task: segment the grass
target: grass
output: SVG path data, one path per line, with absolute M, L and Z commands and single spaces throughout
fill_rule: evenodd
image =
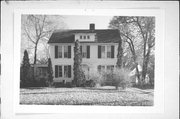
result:
M 94 105 L 123 106 L 152 106 L 153 104 L 153 100 L 154 96 L 153 91 L 152 89 L 148 90 L 143 90 L 136 88 L 128 88 L 125 90 L 115 90 L 114 87 L 106 86 L 107 87 L 93 88 L 46 88 L 48 87 L 42 88 L 25 88 L 20 90 L 20 104 L 24 104 L 45 105 Z

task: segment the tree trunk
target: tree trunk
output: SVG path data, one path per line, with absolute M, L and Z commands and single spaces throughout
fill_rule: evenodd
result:
M 138 68 L 138 63 L 136 63 L 136 75 L 138 79 L 138 84 L 141 84 L 140 77 L 139 69 Z
M 37 44 L 35 44 L 34 57 L 34 64 L 36 64 L 37 56 Z
M 143 85 L 145 82 L 145 80 L 147 72 L 148 65 L 149 61 L 150 49 L 149 47 L 148 50 L 148 51 L 143 60 L 143 64 L 142 73 L 142 80 L 141 78 Z

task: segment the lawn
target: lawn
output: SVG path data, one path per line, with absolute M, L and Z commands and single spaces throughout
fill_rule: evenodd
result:
M 20 104 L 24 104 L 45 105 L 94 105 L 123 106 L 153 106 L 154 93 L 153 89 L 143 90 L 136 88 L 128 88 L 125 90 L 115 90 L 114 87 L 106 86 L 107 87 L 93 88 L 49 88 L 45 87 L 39 88 L 24 88 L 20 90 Z

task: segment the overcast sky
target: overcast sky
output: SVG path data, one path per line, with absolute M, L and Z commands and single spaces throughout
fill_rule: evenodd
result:
M 109 23 L 113 16 L 63 16 L 64 21 L 66 24 L 69 30 L 70 29 L 89 29 L 89 24 L 91 23 L 95 23 L 95 29 L 107 29 L 109 25 Z

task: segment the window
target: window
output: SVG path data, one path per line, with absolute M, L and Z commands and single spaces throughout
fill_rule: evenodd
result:
M 107 67 L 107 71 L 111 71 L 111 73 L 114 69 L 114 65 L 108 65 Z
M 87 58 L 87 46 L 82 46 L 82 58 Z
M 101 65 L 98 65 L 98 72 L 100 72 L 100 73 L 105 71 L 105 66 Z
M 90 58 L 90 46 L 89 45 L 85 46 L 87 45 L 82 45 L 84 46 L 80 46 L 80 49 L 82 54 L 82 58 Z
M 90 39 L 90 36 L 88 34 L 87 39 Z
M 58 46 L 58 58 L 62 58 L 62 46 Z
M 64 68 L 64 77 L 67 78 L 71 78 L 71 65 L 65 65 Z
M 82 39 L 82 35 L 80 35 L 80 39 Z
M 62 66 L 55 65 L 55 78 L 62 77 Z
M 86 36 L 84 36 L 84 39 L 86 39 Z
M 71 58 L 71 45 L 67 46 L 63 46 L 65 47 L 61 46 L 55 46 L 55 58 L 66 58 Z M 62 53 L 63 49 L 64 47 L 64 57 L 63 56 L 63 51 Z
M 105 58 L 105 46 L 101 46 L 101 58 Z
M 111 58 L 111 46 L 107 46 L 107 58 Z
M 58 77 L 62 77 L 62 66 L 59 66 L 58 69 L 59 69 L 58 73 Z
M 64 46 L 64 58 L 68 58 L 68 46 Z
M 105 57 L 110 58 L 114 58 L 114 46 L 113 45 L 111 46 L 104 46 L 98 45 L 98 58 L 107 58 Z M 105 51 L 106 51 L 106 52 L 105 53 Z

